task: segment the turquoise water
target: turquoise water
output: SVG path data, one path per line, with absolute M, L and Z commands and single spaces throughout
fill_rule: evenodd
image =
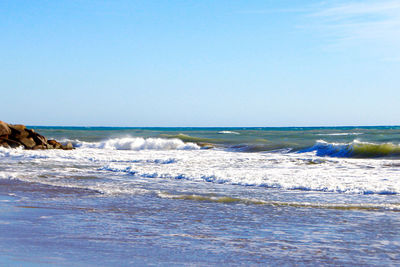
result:
M 0 265 L 44 266 L 76 266 L 201 265 L 290 265 L 395 266 L 400 264 L 400 212 L 400 164 L 399 159 L 400 127 L 262 128 L 130 128 L 78 127 L 34 127 L 36 131 L 50 138 L 73 143 L 76 149 L 72 151 L 32 151 L 0 148 Z
M 110 138 L 137 137 L 141 137 L 178 138 L 185 142 L 206 143 L 211 143 L 218 147 L 230 148 L 242 151 L 254 152 L 255 151 L 269 151 L 279 149 L 289 149 L 293 151 L 311 149 L 319 140 L 323 140 L 329 143 L 344 143 L 348 144 L 356 141 L 381 145 L 384 144 L 394 144 L 393 154 L 389 150 L 388 155 L 392 154 L 397 155 L 400 148 L 396 148 L 400 141 L 400 126 L 364 127 L 295 127 L 273 128 L 269 127 L 265 128 L 208 128 L 136 128 L 88 127 L 34 127 L 45 135 L 58 139 L 76 139 L 89 142 L 98 141 L 102 141 Z M 377 155 L 372 152 L 369 156 L 380 156 L 378 148 Z

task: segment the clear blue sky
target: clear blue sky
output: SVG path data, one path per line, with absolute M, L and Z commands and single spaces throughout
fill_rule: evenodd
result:
M 400 1 L 385 0 L 367 1 L 268 0 L 262 1 L 180 1 L 62 0 L 34 1 L 0 0 L 0 89 L 1 95 L 0 120 L 31 125 L 144 126 L 301 126 L 354 125 L 400 125 Z

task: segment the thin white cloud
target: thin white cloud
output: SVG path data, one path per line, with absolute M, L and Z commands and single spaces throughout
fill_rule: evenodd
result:
M 313 28 L 322 32 L 329 43 L 335 46 L 374 45 L 376 49 L 392 53 L 394 58 L 400 58 L 400 1 L 386 0 L 378 0 L 370 1 L 343 2 L 332 4 L 323 4 L 311 12 L 308 17 L 311 18 Z M 392 57 L 386 54 L 385 57 Z
M 337 4 L 334 6 L 328 6 L 314 13 L 314 16 L 321 16 L 335 18 L 355 17 L 369 15 L 381 15 L 385 16 L 390 15 L 397 15 L 400 8 L 400 1 L 391 1 L 379 0 L 377 1 L 368 1 L 345 3 Z

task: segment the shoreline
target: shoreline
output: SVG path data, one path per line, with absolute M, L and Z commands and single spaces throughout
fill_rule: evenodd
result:
M 244 264 L 257 265 L 283 263 L 289 264 L 300 263 L 305 264 L 310 263 L 348 266 L 378 266 L 377 261 L 387 264 L 394 264 L 399 260 L 393 253 L 392 247 L 396 241 L 396 219 L 400 217 L 399 213 L 379 211 L 312 209 L 301 207 L 288 207 L 218 203 L 139 196 L 115 196 L 110 199 L 84 195 L 63 197 L 56 194 L 46 199 L 41 198 L 42 191 L 21 199 L 25 185 L 21 185 L 23 190 L 11 197 L 6 190 L 0 191 L 0 211 L 2 218 L 0 225 L 0 264 L 7 266 L 98 266 L 100 261 L 102 266 L 135 265 L 184 266 L 188 264 L 199 265 L 213 265 L 228 264 L 235 267 Z M 252 221 L 258 213 L 264 221 Z M 164 210 L 159 210 L 158 205 L 166 205 Z M 378 237 L 374 234 L 384 234 L 386 238 Z M 378 223 L 381 226 L 370 233 Z M 356 228 L 357 224 L 362 224 L 363 228 Z M 238 257 L 226 258 L 230 254 Z M 371 252 L 373 248 L 381 252 Z M 104 254 L 113 256 L 104 258 Z M 115 201 L 120 204 L 114 206 Z
M 287 153 L 283 151 L 247 153 L 219 149 L 203 150 L 180 150 L 182 143 L 160 137 L 160 131 L 62 131 L 51 129 L 42 131 L 47 136 L 60 140 L 69 140 L 78 146 L 74 151 L 46 150 L 0 149 L 0 196 L 5 195 L 0 210 L 2 214 L 0 226 L 0 265 L 57 266 L 124 266 L 133 265 L 185 266 L 190 265 L 219 266 L 300 264 L 355 266 L 360 265 L 394 265 L 400 262 L 398 235 L 400 212 L 390 203 L 400 203 L 399 165 L 396 159 L 355 159 L 318 156 L 316 152 L 302 153 Z M 196 138 L 222 138 L 226 140 L 264 138 L 263 142 L 279 142 L 284 138 L 302 143 L 306 138 L 317 139 L 324 130 L 307 135 L 294 131 L 284 137 L 280 132 L 249 131 L 244 133 L 221 135 L 216 132 L 193 131 L 190 135 Z M 331 142 L 352 142 L 354 135 L 329 135 Z M 399 130 L 383 130 L 385 140 L 395 141 Z M 376 130 L 361 136 L 368 141 L 376 141 Z M 169 136 L 176 136 L 177 132 L 171 132 Z

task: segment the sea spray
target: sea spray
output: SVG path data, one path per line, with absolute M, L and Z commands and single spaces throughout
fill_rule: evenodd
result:
M 144 150 L 195 150 L 200 148 L 197 144 L 188 142 L 189 143 L 185 143 L 181 140 L 177 139 L 149 138 L 131 137 L 126 137 L 124 138 L 118 138 L 110 139 L 105 141 L 97 142 L 89 143 L 91 142 L 77 142 L 76 147 L 89 148 L 109 149 L 114 150 L 137 150 L 135 151 Z

